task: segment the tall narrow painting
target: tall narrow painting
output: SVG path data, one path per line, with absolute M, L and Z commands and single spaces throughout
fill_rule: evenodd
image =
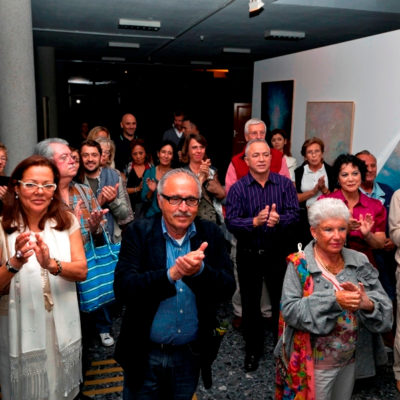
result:
M 318 137 L 325 143 L 325 150 L 324 157 L 325 161 L 331 164 L 339 154 L 351 152 L 353 126 L 354 118 L 354 102 L 349 101 L 335 102 L 319 102 L 307 102 L 305 135 L 306 139 L 313 137 Z
M 285 80 L 287 81 L 262 82 L 261 107 L 261 118 L 267 125 L 268 132 L 270 132 L 274 129 L 284 129 L 289 139 L 291 138 L 292 124 L 293 103 L 294 87 L 294 80 Z

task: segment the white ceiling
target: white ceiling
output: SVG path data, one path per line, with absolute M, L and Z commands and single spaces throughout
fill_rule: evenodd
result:
M 102 57 L 124 57 L 127 63 L 148 63 L 174 65 L 190 65 L 190 61 L 206 61 L 217 67 L 248 67 L 256 60 L 264 59 L 372 35 L 393 30 L 400 29 L 400 0 L 264 0 L 265 6 L 257 16 L 249 16 L 248 0 L 32 0 L 34 42 L 36 46 L 50 46 L 55 48 L 57 60 L 80 60 L 94 62 L 101 62 Z M 156 32 L 149 32 L 117 29 L 119 18 L 154 20 L 161 21 L 161 29 Z M 264 40 L 264 32 L 268 29 L 303 31 L 307 34 L 305 40 L 293 41 Z M 108 47 L 108 41 L 132 42 L 141 44 L 138 49 Z M 251 54 L 222 54 L 222 47 L 250 48 Z

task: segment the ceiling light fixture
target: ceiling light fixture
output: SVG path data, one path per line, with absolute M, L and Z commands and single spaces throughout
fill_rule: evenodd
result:
M 236 53 L 245 54 L 249 54 L 251 53 L 251 49 L 247 48 L 240 48 L 228 47 L 224 47 L 222 50 L 222 52 L 227 53 Z
M 161 21 L 145 20 L 128 19 L 120 18 L 119 21 L 118 28 L 121 29 L 145 30 L 148 31 L 157 31 L 159 30 L 161 26 Z
M 113 47 L 130 48 L 140 48 L 140 44 L 139 43 L 129 42 L 116 42 L 110 41 L 112 42 L 108 42 L 109 46 L 109 47 Z
M 111 61 L 124 62 L 126 59 L 122 57 L 110 57 L 106 56 L 101 58 L 103 59 L 101 60 L 106 61 Z
M 249 0 L 249 12 L 251 13 L 260 10 L 264 5 L 264 3 L 260 0 Z
M 300 40 L 305 38 L 305 32 L 299 31 L 276 30 L 275 30 L 266 30 L 264 33 L 264 38 L 270 40 Z

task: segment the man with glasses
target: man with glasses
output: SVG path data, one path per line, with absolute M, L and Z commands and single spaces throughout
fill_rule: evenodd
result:
M 277 338 L 279 310 L 279 305 L 283 280 L 286 268 L 285 257 L 285 240 L 288 231 L 299 219 L 299 207 L 295 188 L 291 180 L 278 174 L 271 172 L 271 154 L 270 149 L 265 140 L 259 139 L 249 140 L 245 150 L 245 161 L 249 168 L 249 173 L 234 184 L 228 194 L 226 204 L 226 223 L 228 228 L 235 236 L 237 240 L 237 268 L 240 287 L 243 313 L 243 331 L 246 347 L 244 367 L 245 371 L 255 371 L 258 367 L 259 359 L 263 352 L 264 332 L 260 308 L 260 301 L 263 281 L 266 284 L 271 301 L 272 309 L 272 318 L 274 338 Z
M 161 213 L 152 217 L 138 220 L 129 225 L 123 237 L 119 259 L 115 273 L 114 289 L 117 298 L 126 308 L 116 349 L 115 357 L 124 369 L 124 400 L 158 398 L 192 399 L 197 386 L 200 370 L 208 371 L 217 351 L 213 345 L 216 322 L 216 305 L 231 295 L 234 289 L 232 269 L 224 238 L 218 226 L 208 221 L 196 218 L 201 194 L 201 184 L 193 173 L 184 169 L 175 169 L 165 174 L 158 183 L 158 200 Z

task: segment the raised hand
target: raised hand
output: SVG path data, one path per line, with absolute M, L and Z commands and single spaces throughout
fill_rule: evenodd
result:
M 149 189 L 149 191 L 154 192 L 155 192 L 157 187 L 157 183 L 155 179 L 147 178 L 146 181 L 147 185 Z
M 277 213 L 276 209 L 276 205 L 274 202 L 271 207 L 271 209 L 268 216 L 267 225 L 269 227 L 273 227 L 278 223 L 280 219 L 280 215 Z
M 118 194 L 118 190 L 119 184 L 117 182 L 115 186 L 104 186 L 101 191 L 101 192 L 98 197 L 98 201 L 101 206 L 102 206 L 106 203 L 110 203 L 110 202 L 114 201 Z
M 200 270 L 203 260 L 205 256 L 204 252 L 208 245 L 208 242 L 203 242 L 197 250 L 192 251 L 185 255 L 177 258 L 174 265 L 171 269 L 170 273 L 173 278 L 178 277 L 179 280 L 184 276 L 190 276 L 196 274 Z
M 371 214 L 369 213 L 368 213 L 364 216 L 360 214 L 359 221 L 360 225 L 359 229 L 363 236 L 365 237 L 370 233 L 372 228 L 374 224 L 374 220 Z
M 95 210 L 91 212 L 90 217 L 88 220 L 90 230 L 92 233 L 97 231 L 100 225 L 104 218 L 103 218 L 105 214 L 110 210 L 107 209 L 104 209 L 100 210 Z

